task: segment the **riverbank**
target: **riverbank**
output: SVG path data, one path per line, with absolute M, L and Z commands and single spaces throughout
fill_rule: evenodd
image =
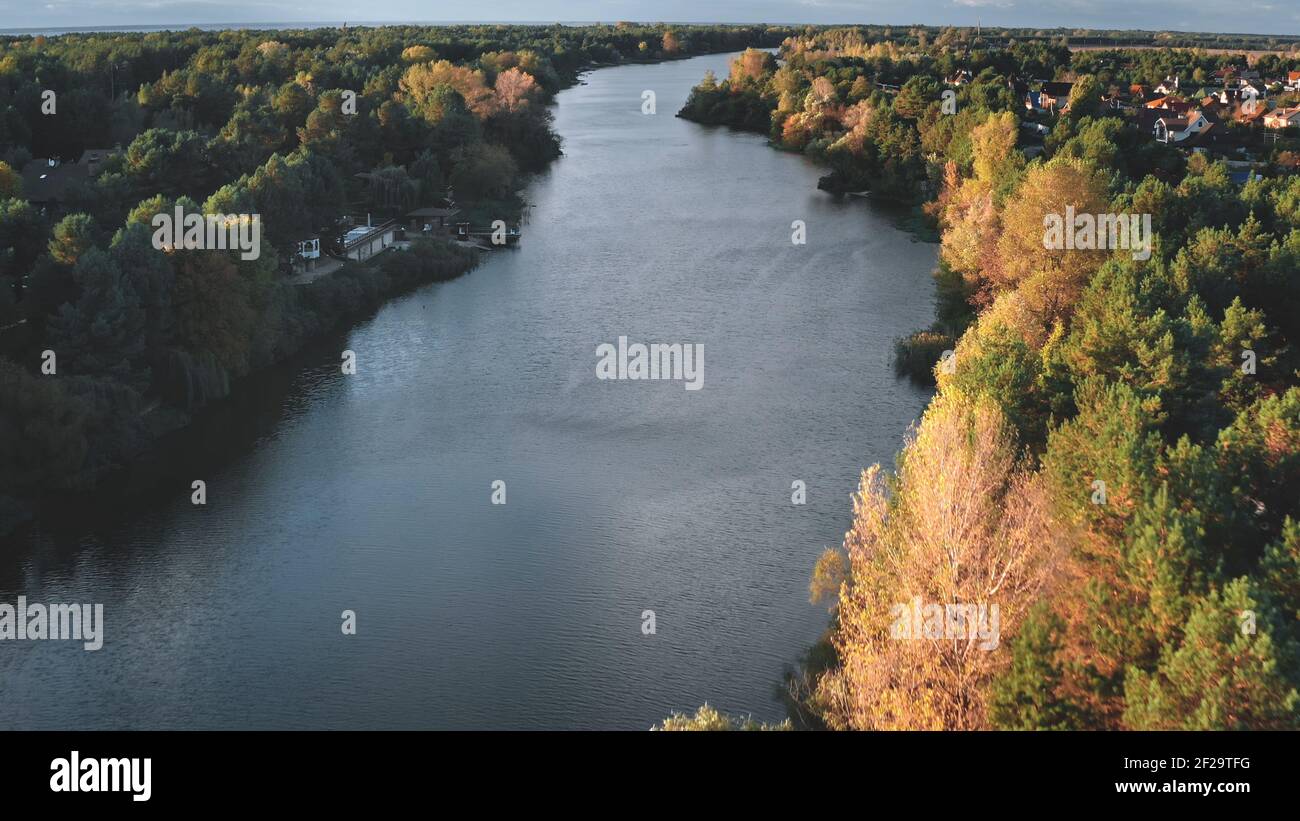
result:
M 933 218 L 922 210 L 928 188 L 924 176 L 898 174 L 891 163 L 856 165 L 851 153 L 830 151 L 841 142 L 832 134 L 808 134 L 788 142 L 778 115 L 778 102 L 758 87 L 756 78 L 769 76 L 778 66 L 777 54 L 751 49 L 739 56 L 731 73 L 739 71 L 738 80 L 730 76 L 720 82 L 711 74 L 696 85 L 676 116 L 701 125 L 716 126 L 763 135 L 772 149 L 806 156 L 828 172 L 818 178 L 816 188 L 838 198 L 847 197 L 870 200 L 896 213 L 898 225 L 911 233 L 920 241 L 938 243 L 938 227 Z
M 221 402 L 236 394 L 263 369 L 273 367 L 292 358 L 306 346 L 362 319 L 390 300 L 427 284 L 450 280 L 470 272 L 479 262 L 479 253 L 448 242 L 421 238 L 413 241 L 407 250 L 392 249 L 368 263 L 348 263 L 330 275 L 300 286 L 289 280 L 277 284 L 284 303 L 293 307 L 298 320 L 298 333 L 284 342 L 262 368 L 232 380 L 223 396 L 212 401 Z M 154 402 L 142 416 L 149 417 L 146 435 L 125 457 L 123 461 L 74 478 L 75 498 L 82 498 L 90 491 L 121 476 L 133 460 L 143 458 L 165 438 L 188 425 L 195 414 L 213 403 L 205 401 L 185 411 Z M 67 497 L 66 489 L 49 489 L 37 496 L 0 495 L 0 539 L 15 534 L 21 526 L 32 522 L 46 506 L 57 510 Z M 21 390 L 20 385 L 5 389 Z

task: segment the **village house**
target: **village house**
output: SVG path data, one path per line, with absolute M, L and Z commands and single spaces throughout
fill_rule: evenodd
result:
M 85 149 L 76 164 L 86 167 L 88 177 L 97 177 L 102 171 L 105 164 L 112 158 L 122 153 L 120 145 L 112 149 L 97 148 Z
M 1287 76 L 1286 85 L 1286 89 L 1293 91 L 1300 91 L 1300 71 L 1290 71 Z
M 1180 82 L 1180 78 L 1171 76 L 1168 77 L 1154 89 L 1154 93 L 1164 96 L 1172 95 L 1179 90 Z
M 1121 90 L 1116 87 L 1112 86 L 1108 92 L 1102 96 L 1101 100 L 1103 107 L 1115 110 L 1127 110 L 1133 107 L 1129 100 Z
M 321 244 L 319 235 L 313 235 L 296 243 L 295 251 L 290 261 L 291 269 L 297 274 L 313 271 L 321 257 Z
M 448 232 L 450 228 L 456 224 L 455 218 L 459 215 L 460 211 L 450 200 L 445 200 L 436 205 L 413 210 L 404 215 L 403 219 L 407 230 L 420 233 L 432 232 L 443 234 Z
M 1240 95 L 1240 90 L 1236 88 L 1223 87 L 1213 97 L 1223 106 L 1234 105 L 1239 101 Z
M 1153 128 L 1153 134 L 1156 140 L 1167 144 L 1172 143 L 1180 143 L 1210 128 L 1210 122 L 1201 111 L 1194 111 L 1185 116 L 1170 116 L 1157 119 Z
M 1259 80 L 1249 81 L 1243 81 L 1234 86 L 1225 86 L 1220 95 L 1221 100 L 1225 102 L 1245 101 L 1252 100 L 1263 101 L 1268 97 L 1267 85 Z
M 1050 81 L 1042 83 L 1038 96 L 1040 109 L 1053 112 L 1064 112 L 1068 107 L 1068 99 L 1073 86 L 1073 82 L 1061 82 Z
M 1171 112 L 1177 115 L 1181 115 L 1186 113 L 1194 107 L 1193 103 L 1177 96 L 1161 96 L 1146 103 L 1145 107 L 1149 109 L 1157 109 Z
M 1261 104 L 1253 106 L 1240 106 L 1235 109 L 1233 114 L 1232 119 L 1240 123 L 1253 126 L 1261 125 L 1265 117 L 1270 113 L 1267 104 Z
M 21 171 L 25 198 L 34 205 L 44 206 L 65 201 L 71 189 L 99 175 L 107 161 L 114 156 L 121 153 L 121 147 L 111 149 L 85 149 L 77 162 L 65 162 L 56 158 L 33 159 L 24 165 Z
M 43 206 L 64 201 L 70 187 L 88 180 L 88 167 L 77 163 L 65 163 L 55 158 L 30 160 L 22 169 L 24 197 L 34 205 Z
M 1272 129 L 1283 129 L 1293 127 L 1300 127 L 1300 108 L 1280 108 L 1264 114 L 1263 121 L 1265 128 Z
M 387 249 L 395 240 L 395 234 L 399 227 L 396 221 L 390 220 L 377 226 L 367 225 L 354 227 L 347 232 L 342 239 L 343 256 L 354 261 L 363 261 Z

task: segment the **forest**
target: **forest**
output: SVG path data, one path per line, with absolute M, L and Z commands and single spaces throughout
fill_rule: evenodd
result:
M 452 191 L 462 221 L 517 221 L 524 205 L 517 192 L 562 151 L 547 108 L 555 93 L 592 67 L 775 45 L 794 31 L 758 26 L 656 26 L 622 23 L 608 26 L 471 26 L 87 33 L 56 36 L 0 36 L 0 535 L 32 512 L 32 500 L 93 487 L 206 405 L 237 391 L 241 377 L 294 354 L 311 340 L 416 285 L 460 275 L 474 266 L 477 254 L 434 235 L 416 237 L 407 251 L 381 254 L 373 263 L 349 262 L 333 275 L 295 284 L 290 263 L 299 242 L 317 235 L 328 249 L 350 225 L 398 217 L 415 208 L 446 204 Z M 262 233 L 257 260 L 233 252 L 154 247 L 152 220 L 179 207 L 183 213 L 259 215 Z M 47 175 L 61 182 L 48 194 Z
M 793 36 L 778 53 L 750 49 L 734 61 L 727 78 L 705 77 L 679 116 L 767 133 L 776 148 L 803 152 L 829 168 L 828 191 L 861 191 L 913 205 L 940 242 L 936 326 L 899 343 L 900 370 L 937 382 L 936 393 L 893 464 L 863 471 L 843 544 L 826 550 L 813 570 L 809 593 L 832 611 L 828 632 L 788 677 L 786 699 L 795 727 L 843 729 L 1274 729 L 1300 726 L 1300 292 L 1300 179 L 1295 128 L 1258 148 L 1246 179 L 1235 176 L 1226 157 L 1157 142 L 1103 102 L 1117 89 L 1153 87 L 1172 75 L 1211 85 L 1247 65 L 1247 56 L 1166 49 L 1078 51 L 1048 40 L 988 46 L 966 30 L 890 43 L 856 27 Z M 1045 218 L 1064 213 L 1149 215 L 1155 240 L 1149 260 L 1124 251 L 1050 248 L 1044 238 Z M 934 610 L 997 606 L 1001 633 L 996 648 L 940 615 L 909 636 L 897 623 L 914 601 Z M 1043 115 L 1022 102 L 1031 82 L 1072 82 L 1067 109 Z M 673 715 L 665 729 L 754 727 L 705 709 L 695 716 Z M 1263 78 L 1300 70 L 1295 51 L 1251 62 Z M 1296 93 L 1274 88 L 1277 106 L 1295 105 Z M 1224 120 L 1225 131 L 1247 138 L 1249 125 Z

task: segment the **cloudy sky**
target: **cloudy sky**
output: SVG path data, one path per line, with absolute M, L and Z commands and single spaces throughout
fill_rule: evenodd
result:
M 570 21 L 768 22 L 929 24 L 1030 26 L 1039 27 L 1168 29 L 1216 32 L 1300 34 L 1300 4 L 1292 0 L 1009 0 L 723 0 L 501 0 L 452 3 L 423 0 L 388 0 L 382 3 L 359 3 L 354 0 L 315 0 L 309 4 L 260 0 L 34 0 L 0 0 L 0 29 L 102 26 L 131 26 L 192 23 L 345 21 L 349 22 Z

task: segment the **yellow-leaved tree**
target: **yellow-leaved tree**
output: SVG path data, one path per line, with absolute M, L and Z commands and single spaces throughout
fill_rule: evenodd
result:
M 974 729 L 988 727 L 986 701 L 989 682 L 1009 665 L 1011 637 L 1048 582 L 1056 547 L 1043 484 L 1024 462 L 1014 431 L 990 398 L 940 394 L 933 402 L 901 455 L 897 475 L 886 480 L 877 464 L 864 472 L 854 501 L 855 519 L 842 545 L 850 566 L 838 594 L 838 612 L 832 635 L 839 662 L 817 682 L 815 697 L 829 726 L 840 729 Z M 914 623 L 900 631 L 900 622 L 919 613 L 927 613 L 926 624 Z M 937 624 L 927 617 L 932 612 L 944 613 Z M 968 614 L 965 621 L 952 621 L 952 613 Z M 981 607 L 978 628 L 970 617 Z M 830 551 L 821 564 L 836 561 Z
M 1018 288 L 1027 307 L 1039 320 L 1043 328 L 1050 328 L 1055 321 L 1068 317 L 1088 280 L 1109 255 L 1110 251 L 1048 246 L 1046 224 L 1049 219 L 1066 220 L 1068 215 L 1095 215 L 1110 211 L 1106 180 L 1100 172 L 1084 161 L 1071 158 L 1057 158 L 1046 164 L 1032 165 L 1013 195 L 1009 197 L 1001 215 L 1001 233 L 997 245 L 1000 264 L 993 272 L 999 290 Z

